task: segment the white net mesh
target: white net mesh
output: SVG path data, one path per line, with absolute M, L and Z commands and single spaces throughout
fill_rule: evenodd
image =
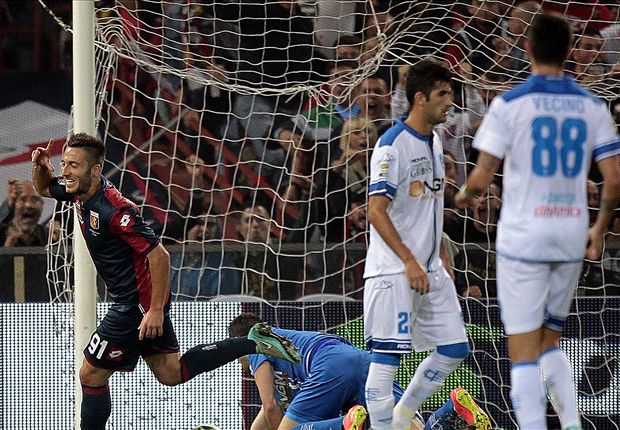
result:
M 452 198 L 474 159 L 470 143 L 492 97 L 527 77 L 529 63 L 524 50 L 525 31 L 540 1 L 405 1 L 303 0 L 97 1 L 96 47 L 99 130 L 108 150 L 104 174 L 138 205 L 172 252 L 172 290 L 176 300 L 196 301 L 229 294 L 252 295 L 270 302 L 257 310 L 298 328 L 335 329 L 343 324 L 359 337 L 357 319 L 362 313 L 358 302 L 311 306 L 298 302 L 316 294 L 361 299 L 367 234 L 365 215 L 368 158 L 378 135 L 408 109 L 402 82 L 407 66 L 428 57 L 448 62 L 456 74 L 456 103 L 447 122 L 440 127 L 447 158 L 445 230 L 459 291 L 475 296 L 462 302 L 474 353 L 452 384 L 470 387 L 499 427 L 515 427 L 508 395 L 508 362 L 495 299 L 494 239 L 496 222 L 501 206 L 501 176 L 476 208 L 466 212 L 455 209 Z M 566 347 L 574 363 L 586 428 L 618 428 L 619 376 L 617 353 L 617 314 L 620 277 L 620 222 L 617 216 L 607 240 L 602 263 L 586 262 Z M 577 46 L 571 54 L 568 72 L 607 101 L 618 119 L 620 32 L 616 2 L 544 1 L 543 9 L 559 11 L 573 19 Z M 52 300 L 71 300 L 70 268 L 73 260 L 65 233 L 68 216 L 64 213 L 59 244 L 51 245 L 49 257 Z M 590 188 L 592 211 L 596 208 L 601 177 L 594 168 Z M 582 338 L 590 342 L 586 361 L 576 358 L 584 354 Z M 424 408 L 437 407 L 444 392 Z M 245 395 L 242 404 L 256 402 Z

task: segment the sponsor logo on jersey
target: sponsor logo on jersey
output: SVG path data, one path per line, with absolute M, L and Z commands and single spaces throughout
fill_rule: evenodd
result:
M 98 230 L 99 228 L 99 216 L 98 212 L 90 211 L 90 227 L 93 229 Z
M 444 181 L 443 178 L 434 178 L 432 182 L 430 183 L 426 181 L 414 181 L 410 183 L 409 192 L 410 196 L 416 198 L 421 197 L 425 199 L 436 198 L 443 196 L 443 185 Z
M 573 206 L 564 206 L 540 205 L 535 208 L 534 215 L 536 217 L 580 217 L 582 213 L 581 208 Z
M 417 178 L 421 176 L 424 176 L 432 172 L 432 166 L 430 160 L 426 157 L 422 157 L 411 160 L 410 168 L 410 178 Z
M 292 391 L 295 390 L 295 391 L 300 389 L 299 383 L 293 379 L 291 379 L 286 371 L 273 371 L 274 379 L 274 390 L 278 393 L 279 397 L 279 403 L 288 406 L 293 397 Z
M 409 192 L 410 196 L 415 198 L 419 197 L 423 194 L 424 190 L 424 183 L 420 181 L 414 181 L 410 183 Z

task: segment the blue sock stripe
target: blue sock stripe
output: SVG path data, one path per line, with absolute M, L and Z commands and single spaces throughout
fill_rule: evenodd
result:
M 512 368 L 526 366 L 538 366 L 538 362 L 536 361 L 519 361 L 521 362 L 516 362 L 512 364 Z
M 460 343 L 447 345 L 441 345 L 436 348 L 438 353 L 451 358 L 466 358 L 468 355 L 470 350 L 467 342 Z
M 399 366 L 400 362 L 400 354 L 389 354 L 385 353 L 371 352 L 371 362 L 375 363 L 395 366 Z
M 546 354 L 550 353 L 554 351 L 559 350 L 559 347 L 552 347 L 542 352 L 540 356 L 541 357 Z

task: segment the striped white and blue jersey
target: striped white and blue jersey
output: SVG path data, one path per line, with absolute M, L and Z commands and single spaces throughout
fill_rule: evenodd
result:
M 369 196 L 383 195 L 391 200 L 387 210 L 388 215 L 404 243 L 428 272 L 436 271 L 440 266 L 439 249 L 443 224 L 444 162 L 441 142 L 435 133 L 425 136 L 420 134 L 400 120 L 381 136 L 372 154 L 370 168 Z M 364 274 L 365 278 L 393 274 L 404 273 L 404 264 L 384 241 L 373 225 L 370 225 L 370 238 Z
M 528 262 L 578 262 L 583 260 L 587 241 L 588 215 L 586 185 L 591 159 L 597 161 L 620 153 L 620 143 L 617 132 L 605 103 L 577 84 L 572 78 L 534 75 L 521 84 L 494 99 L 475 137 L 473 147 L 504 160 L 503 199 L 496 244 L 498 255 Z

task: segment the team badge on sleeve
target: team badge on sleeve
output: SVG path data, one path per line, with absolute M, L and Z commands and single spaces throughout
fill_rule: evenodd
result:
M 99 228 L 99 216 L 98 212 L 90 211 L 90 227 L 96 230 L 100 229 Z
M 389 154 L 385 154 L 383 158 L 381 160 L 379 164 L 378 175 L 379 177 L 383 177 L 387 176 L 387 173 L 390 167 L 394 160 L 393 156 Z

